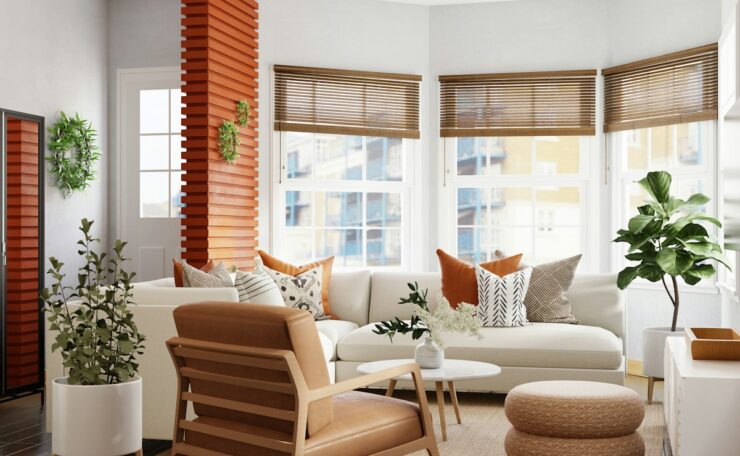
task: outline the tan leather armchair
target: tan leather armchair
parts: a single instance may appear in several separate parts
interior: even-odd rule
[[[177,406],[172,454],[207,456],[232,455],[278,456],[286,454],[320,456],[401,455],[424,449],[432,456],[439,454],[418,366],[411,364],[331,385],[314,321],[310,314],[302,310],[267,306],[212,302],[179,306],[173,313],[179,336],[166,341],[178,374]],[[412,373],[419,404],[355,390],[406,373]],[[197,419],[187,420],[188,402],[192,404]]]

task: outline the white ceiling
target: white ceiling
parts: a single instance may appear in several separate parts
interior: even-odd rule
[[[381,0],[381,1],[397,3],[402,3],[426,6],[451,5],[457,5],[479,3],[490,3],[510,1],[519,1],[517,0]]]

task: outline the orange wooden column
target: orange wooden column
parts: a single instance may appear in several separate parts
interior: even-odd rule
[[[6,300],[7,318],[6,324],[7,376],[7,388],[12,389],[37,383],[40,377],[39,366],[39,320],[40,316],[39,301],[39,196],[39,123],[9,117],[7,121],[7,253]]]
[[[252,267],[257,245],[257,181],[258,177],[257,132],[258,5],[256,0],[183,0],[182,13],[182,63],[184,130],[183,198],[182,243],[183,250],[182,257],[192,265],[200,267],[211,259],[244,268]],[[239,157],[235,164],[228,165],[221,155],[218,146],[218,129],[224,120],[236,121],[236,103],[244,99],[252,106],[248,127],[240,127]]]

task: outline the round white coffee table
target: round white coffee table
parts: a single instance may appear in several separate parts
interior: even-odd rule
[[[445,359],[441,368],[437,369],[421,369],[421,376],[424,381],[435,382],[437,399],[439,411],[439,418],[443,441],[447,441],[446,429],[444,391],[444,385],[446,382],[458,424],[461,424],[461,417],[454,383],[455,381],[476,379],[496,376],[501,373],[501,368],[496,365],[482,362],[450,359]],[[358,366],[357,371],[362,374],[372,374],[393,367],[416,362],[412,359],[395,359],[364,363]],[[411,374],[405,374],[390,380],[386,396],[392,396],[398,380],[412,380]]]

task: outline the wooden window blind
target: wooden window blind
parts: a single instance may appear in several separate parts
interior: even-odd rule
[[[442,137],[474,136],[595,135],[596,102],[596,70],[570,71],[440,76],[440,131]]]
[[[375,136],[413,138],[418,139],[420,135],[419,120],[419,96],[421,76],[344,70],[326,69],[276,65],[274,69],[275,77],[275,131],[284,131],[347,134]]]
[[[716,119],[718,110],[718,65],[717,44],[704,46],[627,64],[603,70],[605,89],[605,131],[607,132],[658,126],[705,120]]]

